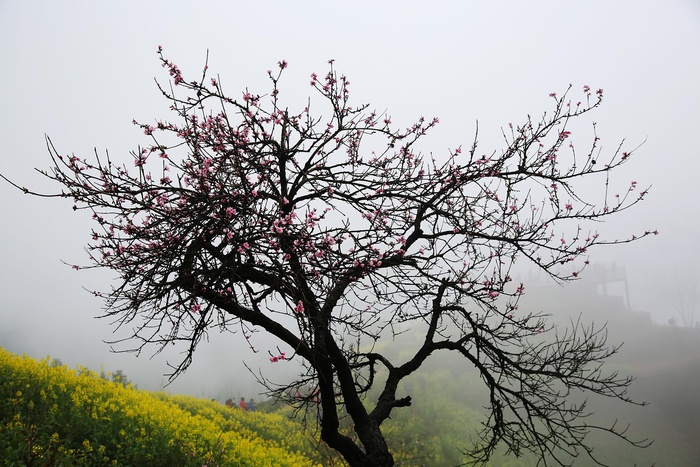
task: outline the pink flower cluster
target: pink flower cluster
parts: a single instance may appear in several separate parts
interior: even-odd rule
[[[275,363],[279,361],[283,361],[286,360],[286,356],[285,352],[279,352],[279,354],[275,356],[271,356],[270,358],[270,362],[273,363]]]
[[[173,79],[176,86],[180,84],[184,81],[181,71],[175,64],[162,57],[162,53],[161,55],[162,66],[169,69],[169,74]],[[162,48],[159,46],[159,54],[162,52]]]

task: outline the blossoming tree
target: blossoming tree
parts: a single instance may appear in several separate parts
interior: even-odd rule
[[[388,115],[350,104],[348,78],[337,73],[331,61],[326,75],[311,74],[312,98],[307,106],[294,113],[283,104],[279,84],[287,62],[268,72],[270,89],[264,96],[247,91],[236,98],[228,97],[206,68],[195,80],[189,79],[159,51],[160,60],[171,76],[170,85],[159,87],[177,118],[172,122],[137,123],[150,142],[133,153],[133,164],[115,164],[108,155],[85,158],[60,154],[47,138],[53,166],[43,173],[63,186],[59,196],[75,200],[74,209],[89,209],[95,222],[89,247],[91,266],[115,270],[121,281],[110,291],[96,292],[106,298],[106,315],[133,327],[134,349],[184,342],[185,359],[173,369],[173,377],[187,368],[200,341],[213,326],[240,332],[240,338],[251,339],[252,331],[263,330],[280,340],[269,360],[301,360],[304,370],[297,380],[276,389],[277,395],[303,407],[318,403],[321,437],[353,466],[391,466],[394,462],[380,427],[393,411],[412,405],[410,394],[399,397],[398,385],[436,354],[453,351],[478,371],[488,392],[490,412],[470,453],[475,462],[485,461],[499,444],[517,455],[530,450],[550,463],[593,450],[586,444],[586,433],[599,429],[626,438],[624,429],[586,422],[586,406],[566,401],[574,389],[630,401],[626,393],[632,378],[602,372],[601,363],[618,349],[607,345],[604,331],[578,325],[563,333],[552,329],[543,315],[517,309],[525,285],[513,281],[511,271],[517,260],[542,269],[556,281],[572,281],[585,267],[589,250],[600,245],[625,243],[656,232],[647,231],[628,238],[604,238],[591,226],[636,204],[646,195],[631,181],[615,192],[612,174],[632,156],[620,146],[606,156],[594,131],[589,145],[581,153],[572,144],[569,122],[599,107],[603,93],[584,86],[579,103],[568,92],[562,96],[552,94],[553,110],[542,118],[506,128],[504,150],[482,155],[475,144],[433,157],[422,156],[415,146],[438,121],[421,118],[409,128],[395,129]],[[393,361],[375,345],[408,327],[423,330],[423,338],[404,362]],[[600,189],[587,197],[578,190],[580,181],[599,182]],[[356,435],[342,434],[338,427],[346,410]]]

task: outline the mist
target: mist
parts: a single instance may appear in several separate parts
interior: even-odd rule
[[[639,350],[654,328],[667,333],[652,361],[662,363],[697,358],[697,334],[683,351],[671,332],[691,334],[697,321],[685,322],[670,298],[696,287],[700,260],[700,185],[695,180],[700,160],[695,134],[700,121],[700,4],[691,0],[660,2],[647,1],[595,2],[574,6],[552,1],[477,4],[458,2],[354,2],[350,5],[319,2],[259,4],[247,2],[206,2],[176,8],[170,2],[0,2],[1,124],[0,172],[19,184],[47,194],[59,190],[33,169],[50,166],[44,135],[49,135],[59,151],[85,157],[107,151],[115,161],[130,163],[129,152],[145,141],[132,119],[146,122],[169,117],[168,106],[152,80],[168,81],[155,55],[158,44],[184,71],[199,72],[209,52],[209,66],[219,75],[224,91],[235,97],[246,88],[266,90],[266,72],[284,58],[290,65],[281,87],[290,106],[303,104],[311,91],[307,79],[312,72],[324,73],[329,59],[351,80],[351,99],[389,113],[395,122],[406,125],[421,116],[439,116],[441,124],[425,138],[424,154],[472,144],[478,124],[480,151],[488,154],[504,147],[500,129],[551,109],[550,93],[588,85],[606,90],[603,106],[593,114],[604,151],[613,152],[623,138],[630,147],[641,146],[618,176],[652,187],[647,201],[599,227],[606,237],[625,237],[658,228],[659,236],[592,252],[591,262],[602,270],[616,270],[618,281],[596,282],[593,266],[587,270],[578,284],[558,286],[526,270],[520,272],[527,291],[521,307],[552,313],[558,320],[581,316],[584,321],[610,322],[610,340]],[[105,343],[129,334],[129,328],[115,331],[108,319],[97,319],[105,305],[89,291],[108,290],[113,278],[104,270],[74,271],[64,263],[87,264],[91,219],[85,212],[72,212],[70,200],[27,197],[3,181],[1,187],[0,345],[13,352],[58,359],[69,365],[124,372],[141,389],[181,392],[209,398],[257,397],[262,390],[253,372],[284,382],[296,374],[296,362],[269,362],[278,343],[259,332],[246,341],[241,333],[213,333],[200,345],[187,372],[167,386],[168,363],[179,364],[178,349],[147,348],[139,354],[110,351],[129,347]],[[591,129],[583,129],[574,136],[585,145]],[[697,419],[687,419],[697,429]]]

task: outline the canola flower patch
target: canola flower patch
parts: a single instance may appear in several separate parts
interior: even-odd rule
[[[52,366],[48,358],[38,361],[26,356],[17,356],[0,348],[0,465],[84,465],[217,466],[316,466],[321,464],[313,458],[315,449],[295,425],[279,416],[231,410],[217,403],[185,396],[175,396],[138,390],[108,381],[86,369],[72,370],[65,366]]]

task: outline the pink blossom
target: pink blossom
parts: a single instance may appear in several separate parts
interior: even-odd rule
[[[300,299],[294,309],[295,312],[301,314],[304,312],[304,305],[302,301]]]
[[[279,355],[270,357],[270,361],[271,363],[275,363],[279,361],[283,361],[286,360],[286,356],[285,352],[280,352]]]

